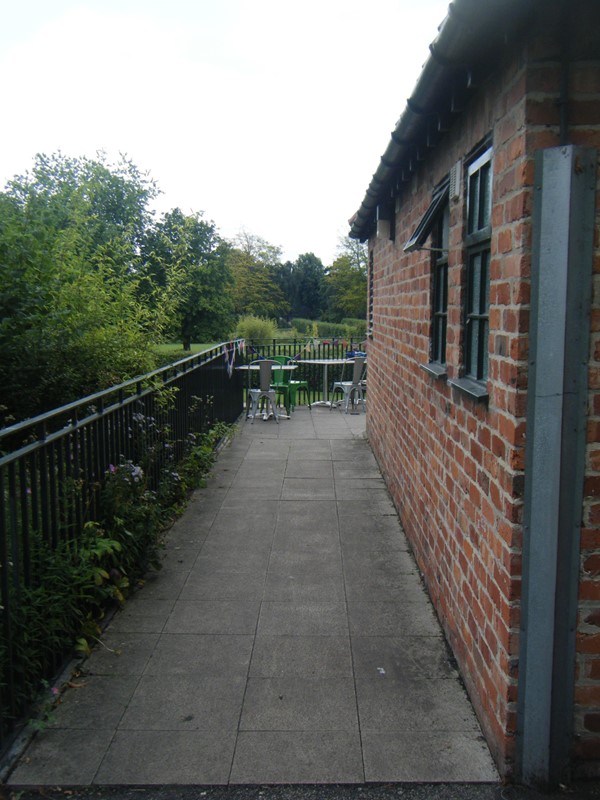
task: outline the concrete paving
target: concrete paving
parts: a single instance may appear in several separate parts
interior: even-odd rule
[[[111,622],[97,648],[83,666],[82,676],[66,689],[48,727],[36,736],[7,780],[10,786],[329,784],[361,784],[373,782],[496,782],[498,777],[472,709],[457,674],[365,435],[365,415],[301,407],[287,421],[241,421],[236,436],[221,452],[208,486],[196,492],[188,509],[168,534],[163,570],[152,575]]]

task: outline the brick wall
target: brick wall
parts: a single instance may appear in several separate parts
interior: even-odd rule
[[[555,21],[549,13],[533,41],[508,50],[496,73],[474,96],[449,133],[404,188],[396,220],[396,242],[374,237],[369,243],[374,255],[374,333],[369,345],[369,435],[437,611],[500,770],[510,776],[515,747],[526,406],[533,157],[536,149],[559,144],[557,93],[560,74]],[[402,249],[430,202],[433,187],[489,133],[493,144],[493,206],[490,279],[489,404],[475,401],[421,369],[428,361],[431,314],[431,255],[425,250],[406,255]],[[576,754],[600,757],[600,376],[600,296],[596,290],[590,355],[590,419],[582,555],[581,606],[578,639],[578,684],[576,688]],[[464,248],[465,197],[450,204],[450,229],[447,366],[449,378],[459,378],[463,360],[462,311],[465,288]],[[578,45],[580,58],[570,68],[572,142],[600,147],[599,66]],[[600,290],[600,258],[596,240],[595,288]],[[585,30],[571,32],[579,44]]]

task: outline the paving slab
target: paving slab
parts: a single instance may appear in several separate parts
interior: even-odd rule
[[[142,795],[145,788],[204,786],[203,795],[212,796],[218,785],[243,794],[252,785],[324,787],[360,786],[365,800],[371,786],[479,782],[498,787],[497,773],[413,560],[397,516],[365,436],[365,415],[299,407],[288,420],[241,422],[232,442],[222,450],[207,486],[195,493],[185,513],[168,534],[162,570],[149,573],[143,586],[109,624],[98,647],[80,667],[81,678],[64,692],[47,728],[37,735],[15,763],[7,783],[14,788],[67,786],[104,788],[106,797],[129,786]]]

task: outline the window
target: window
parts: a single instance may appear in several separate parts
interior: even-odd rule
[[[449,236],[449,179],[447,178],[434,190],[432,200],[409,239],[404,246],[404,252],[411,252],[421,249],[428,249],[432,252],[432,314],[430,352],[429,364],[422,364],[422,368],[436,377],[442,378],[446,376],[446,340],[448,297],[448,258]],[[430,234],[432,238],[432,246],[428,248],[423,247]]]
[[[404,252],[413,252],[411,251],[422,249],[426,240],[432,231],[444,207],[447,207],[449,191],[449,182],[447,179],[434,191],[432,201],[409,239],[404,246]]]
[[[490,269],[492,158],[492,151],[490,147],[468,167],[467,200],[467,234],[466,239],[467,263],[467,276],[465,314],[465,376],[479,382],[487,381],[488,371],[489,295]]]
[[[433,243],[434,260],[433,264],[432,311],[431,362],[440,365],[446,365],[446,340],[448,297],[448,253],[449,231],[449,207],[447,201],[439,216],[434,230]]]

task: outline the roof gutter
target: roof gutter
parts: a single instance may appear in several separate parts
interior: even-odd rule
[[[364,241],[370,234],[375,224],[378,205],[393,196],[395,184],[400,170],[408,167],[418,148],[426,141],[428,124],[433,116],[446,111],[451,112],[453,82],[459,77],[465,78],[468,71],[480,63],[489,63],[494,54],[506,43],[509,35],[521,24],[538,0],[493,0],[484,3],[480,0],[453,0],[449,7],[448,14],[440,26],[438,35],[429,48],[431,54],[425,64],[416,85],[396,126],[359,209],[350,221],[350,236]]]

